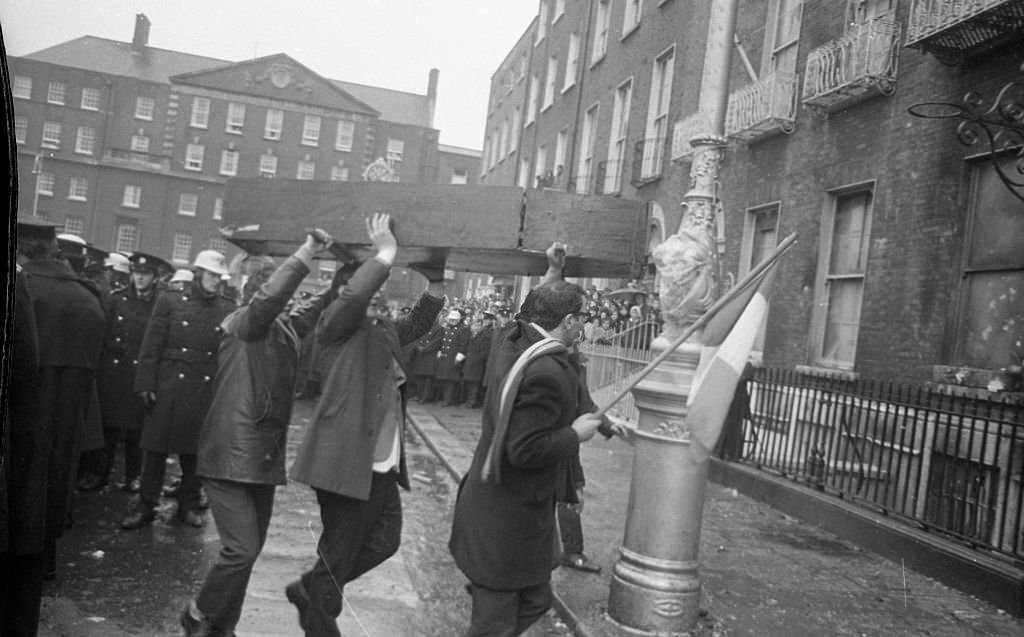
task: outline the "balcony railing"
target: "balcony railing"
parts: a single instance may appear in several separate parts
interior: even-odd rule
[[[109,148],[104,155],[104,160],[130,163],[142,167],[159,170],[166,171],[170,170],[171,156],[153,154],[145,152],[135,151],[129,149]]]
[[[731,94],[728,101],[725,128],[726,136],[748,142],[779,132],[789,133],[794,130],[797,105],[797,78],[789,73],[773,73]]]
[[[674,124],[673,129],[671,157],[672,161],[684,161],[692,157],[694,150],[690,143],[691,138],[697,135],[709,132],[710,126],[699,111],[683,119],[679,120]]]
[[[656,180],[662,176],[665,150],[666,150],[667,137],[656,137],[639,140],[634,145],[634,157],[631,184],[636,187],[640,187]]]
[[[1020,37],[1024,32],[1024,0],[913,0],[907,27],[907,46],[922,49],[935,55],[944,61],[957,62],[969,55]]]
[[[808,55],[803,82],[802,103],[829,112],[879,93],[889,95],[895,90],[900,26],[894,19],[887,17],[852,26],[847,34],[814,50]]]

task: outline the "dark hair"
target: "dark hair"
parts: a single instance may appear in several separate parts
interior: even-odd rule
[[[249,303],[256,292],[269,280],[276,270],[276,268],[272,261],[262,261],[254,271],[250,273],[242,289],[242,298],[243,304]]]
[[[342,286],[347,285],[348,281],[360,266],[360,262],[355,261],[345,263],[338,267],[331,281],[330,290],[332,294],[332,298]]]
[[[531,290],[523,304],[520,314],[522,318],[533,321],[546,330],[555,329],[567,315],[580,313],[583,303],[584,291],[578,285],[564,281],[555,281],[540,286]]]
[[[32,236],[24,236],[30,233],[23,233],[18,239],[18,252],[29,260],[53,258],[58,255],[58,249],[56,241],[53,237],[43,238]]]

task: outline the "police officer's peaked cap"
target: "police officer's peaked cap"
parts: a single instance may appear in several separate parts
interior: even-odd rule
[[[84,239],[77,235],[69,233],[60,233],[56,237],[61,254],[67,257],[78,257],[85,258],[88,253],[88,244]]]
[[[136,251],[129,256],[129,261],[133,271],[146,270],[153,272],[155,275],[174,270],[170,263],[161,258],[147,253]]]

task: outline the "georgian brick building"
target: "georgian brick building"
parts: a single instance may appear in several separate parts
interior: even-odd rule
[[[439,132],[433,125],[439,71],[431,70],[424,95],[327,79],[282,53],[236,63],[148,46],[150,22],[140,13],[131,43],[84,36],[25,56],[8,58],[12,78],[22,193],[18,213],[42,215],[104,249],[152,252],[183,266],[200,250],[210,247],[236,252],[219,234],[225,181],[235,176],[319,180],[363,180],[367,171],[383,171],[401,182],[436,183],[444,154],[439,151]],[[445,161],[446,181],[458,170],[475,175],[477,167],[464,152],[458,162]]]
[[[957,140],[955,120],[915,118],[907,109],[920,102],[959,102],[972,89],[992,101],[1002,85],[1021,80],[1023,3],[1019,0],[943,3],[926,0],[840,0],[832,3],[791,0],[740,0],[725,132],[730,142],[721,174],[723,214],[719,216],[718,239],[723,281],[742,275],[783,237],[797,231],[801,239],[783,263],[764,337],[764,363],[833,376],[883,378],[1013,388],[1024,354],[1024,203],[997,179],[993,157],[981,143],[969,147]],[[699,127],[696,117],[710,3],[696,0],[540,0],[538,15],[493,76],[481,172],[481,183],[546,187],[644,200],[651,210],[651,246],[680,225],[680,200],[689,187],[690,137]],[[1013,157],[1000,157],[1000,166],[1012,171]]]

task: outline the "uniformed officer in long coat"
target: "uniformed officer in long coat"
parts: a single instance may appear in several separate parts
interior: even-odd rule
[[[98,381],[105,447],[104,463],[100,471],[100,486],[107,484],[120,441],[123,437],[125,462],[124,489],[136,493],[139,489],[142,460],[139,438],[146,412],[144,404],[133,391],[143,337],[157,296],[156,279],[165,272],[174,269],[168,262],[156,256],[141,252],[136,252],[128,257],[131,272],[129,284],[112,292],[107,313],[108,318],[101,366]]]
[[[481,320],[481,325],[478,331],[472,334],[467,348],[466,357],[462,372],[462,379],[464,391],[465,406],[475,408],[482,407],[484,393],[482,382],[493,338],[495,315],[489,311],[485,311]]]
[[[462,371],[462,365],[465,359],[470,337],[470,330],[463,322],[462,313],[456,309],[451,309],[446,318],[446,323],[437,355],[437,365],[435,377],[443,387],[444,405],[449,406],[456,404],[461,383]]]
[[[163,484],[167,455],[177,454],[182,473],[181,481],[176,493],[179,519],[190,526],[203,526],[199,505],[199,481],[196,475],[196,455],[200,429],[212,398],[213,381],[217,368],[217,352],[221,337],[221,322],[237,305],[219,292],[221,277],[229,273],[224,255],[215,250],[205,250],[198,254],[193,264],[196,279],[179,292],[168,290],[158,296],[141,345],[134,389],[150,410],[142,431],[140,445],[144,453],[139,497],[134,509],[121,523],[123,529],[137,529],[153,522]]]

